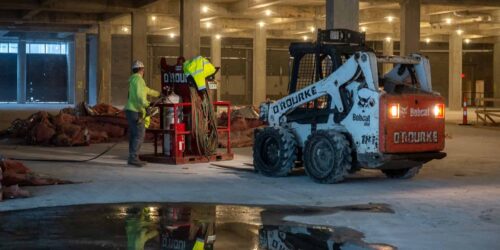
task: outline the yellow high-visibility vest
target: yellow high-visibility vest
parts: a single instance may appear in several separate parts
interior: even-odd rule
[[[183,64],[183,68],[184,74],[192,76],[196,84],[198,91],[206,89],[206,85],[205,78],[215,73],[216,70],[213,64],[212,64],[205,58],[201,56],[196,57],[187,61]]]

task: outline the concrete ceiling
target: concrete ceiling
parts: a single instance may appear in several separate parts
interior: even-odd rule
[[[173,0],[19,0],[3,0],[0,4],[0,29],[5,36],[23,31],[36,32],[95,32],[95,27],[98,22],[109,21],[113,24],[115,34],[130,34],[130,12],[141,10],[149,12],[148,29],[149,34],[168,35],[179,35],[179,0]],[[202,0],[201,21],[202,37],[217,34],[227,37],[253,37],[253,31],[259,22],[264,22],[270,38],[298,39],[315,37],[314,30],[325,27],[325,0]],[[464,31],[464,37],[474,42],[490,42],[500,37],[500,0],[422,0],[421,19],[421,40],[446,41],[449,34],[459,29]],[[381,40],[387,37],[397,40],[399,36],[399,0],[361,0],[360,5],[360,27],[366,31],[369,40]],[[389,22],[389,16],[394,18]]]

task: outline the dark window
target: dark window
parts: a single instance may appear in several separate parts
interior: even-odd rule
[[[26,102],[68,102],[68,94],[67,57],[66,55],[48,54],[27,54],[27,71]]]
[[[16,102],[17,98],[17,54],[12,54],[0,53],[0,90],[1,88],[0,95],[0,102]]]

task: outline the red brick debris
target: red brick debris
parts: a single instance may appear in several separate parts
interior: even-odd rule
[[[244,147],[249,147],[253,145],[254,130],[256,128],[264,126],[264,122],[259,120],[259,115],[258,111],[255,107],[251,106],[235,106],[230,108],[232,109],[231,116],[231,132],[230,136],[231,142],[231,147],[235,148]],[[221,133],[218,138],[220,147],[227,147],[227,135]],[[219,126],[227,126],[227,113],[223,112],[219,117]]]
[[[20,186],[33,186],[50,185],[67,184],[71,184],[74,182],[54,178],[46,177],[37,174],[27,167],[21,162],[7,159],[2,159],[0,162],[0,201],[4,198],[6,199],[19,198],[19,197],[23,198],[31,196],[29,192],[20,188]]]
[[[74,108],[67,108],[63,109],[56,115],[52,115],[44,111],[40,111],[33,114],[28,119],[17,119],[13,121],[8,129],[0,132],[0,137],[7,137],[13,139],[24,139],[25,144],[34,145],[57,146],[83,146],[96,143],[101,143],[125,139],[128,127],[124,112],[117,108],[107,104],[99,104],[91,108],[83,102]],[[154,118],[151,127],[159,127],[159,122],[158,118]]]
[[[61,110],[56,116],[44,111],[36,112],[26,119],[17,119],[12,122],[10,127],[4,131],[0,131],[0,138],[20,139],[25,143],[31,145],[54,146],[86,146],[91,144],[100,143],[113,142],[121,140],[126,140],[128,125],[123,110],[108,104],[101,104],[91,107],[82,102],[74,108],[66,108]],[[253,137],[254,129],[265,125],[259,118],[258,110],[254,107],[250,106],[231,106],[231,143],[232,147],[247,147],[253,145]],[[221,126],[227,126],[227,113],[223,112],[218,115],[218,124]],[[226,134],[220,133],[219,138],[219,147],[227,147],[227,138]],[[150,128],[154,129],[159,128],[160,120],[159,116],[152,117]],[[153,136],[147,133],[146,140],[151,141]]]

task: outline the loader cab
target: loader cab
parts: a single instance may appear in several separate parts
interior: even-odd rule
[[[373,51],[365,46],[365,34],[349,30],[341,29],[334,29],[332,30],[319,30],[316,42],[299,42],[291,43],[289,50],[292,61],[289,88],[289,95],[318,81],[326,77],[339,68],[350,56],[359,51]],[[329,115],[332,111],[329,109],[331,101],[329,96],[324,96],[315,100],[296,109],[287,115],[287,120],[305,124],[310,123],[326,123]]]

